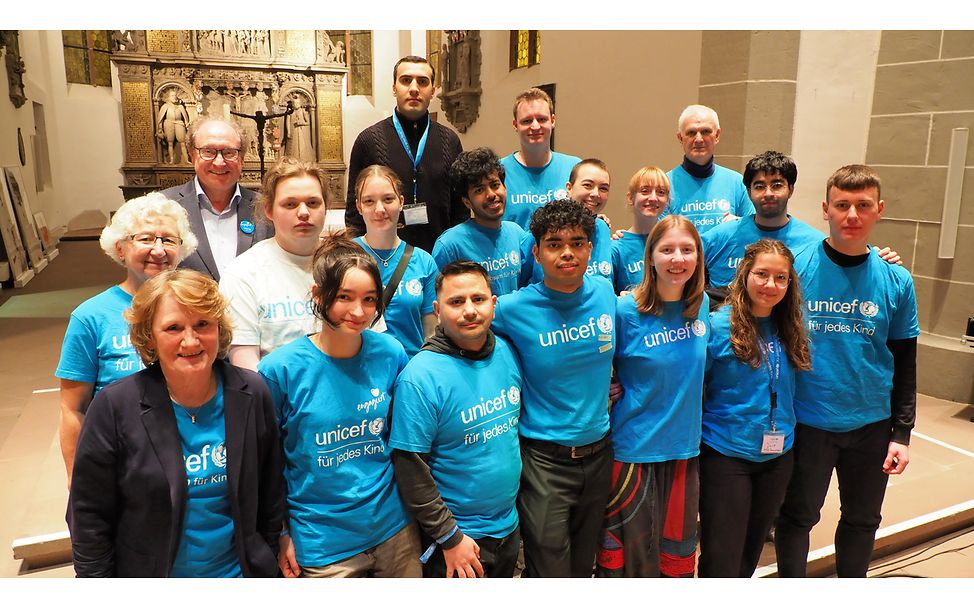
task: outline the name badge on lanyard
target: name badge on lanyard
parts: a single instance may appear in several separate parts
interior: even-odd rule
[[[392,118],[395,129],[405,152],[413,166],[413,202],[403,207],[403,220],[406,225],[421,225],[429,223],[426,203],[419,200],[417,174],[425,149],[430,128],[429,121],[418,145],[416,155],[414,156],[397,115],[393,112]]]
[[[775,416],[777,404],[777,385],[780,374],[780,366],[781,346],[777,336],[773,336],[771,342],[767,342],[761,338],[758,338],[764,364],[769,376],[770,430],[764,432],[762,436],[761,454],[779,454],[783,453],[785,441],[785,434],[776,430]]]

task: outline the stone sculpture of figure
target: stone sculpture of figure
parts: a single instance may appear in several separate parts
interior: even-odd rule
[[[293,113],[286,117],[287,123],[288,138],[285,148],[285,153],[289,156],[305,161],[314,161],[314,149],[312,144],[310,115],[301,97],[293,98]]]
[[[190,121],[188,113],[178,97],[175,89],[170,89],[166,94],[165,101],[160,108],[157,118],[157,136],[163,143],[163,161],[173,165],[183,160],[183,152],[185,152],[186,128]]]
[[[339,40],[335,43],[336,51],[335,50],[336,58],[336,62],[341,64],[345,64],[345,46],[344,41]]]

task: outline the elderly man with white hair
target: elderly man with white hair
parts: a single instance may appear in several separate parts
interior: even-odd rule
[[[715,150],[721,134],[718,115],[713,109],[702,105],[689,105],[679,116],[677,138],[684,150],[684,162],[667,173],[671,183],[671,197],[669,206],[660,216],[681,214],[692,221],[701,235],[719,223],[754,213],[741,173],[715,164],[714,159]]]

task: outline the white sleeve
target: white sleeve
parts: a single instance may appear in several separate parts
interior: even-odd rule
[[[255,289],[256,273],[251,269],[244,267],[238,263],[231,263],[222,273],[219,288],[221,292],[229,301],[229,311],[233,326],[233,333],[232,346],[260,346],[260,336],[259,318],[261,313]]]

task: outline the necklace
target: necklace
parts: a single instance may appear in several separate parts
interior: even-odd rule
[[[187,408],[177,402],[170,392],[169,394],[172,403],[178,407],[190,418],[191,424],[196,424],[197,416],[203,408],[205,408],[214,399],[212,397],[196,408]],[[214,377],[211,376],[210,384],[210,388],[214,387],[216,382]],[[209,393],[209,388],[207,392]]]
[[[395,254],[398,249],[398,244],[391,249],[389,255],[384,258],[378,254],[376,250],[371,247],[368,243],[365,236],[363,236],[362,241],[371,254],[385,267],[389,267],[389,261]]]

